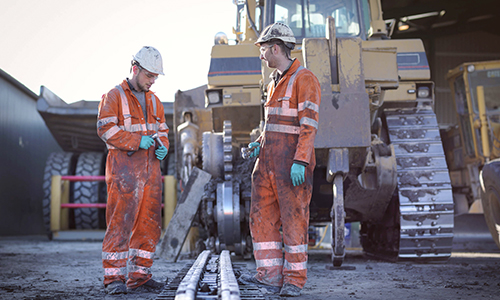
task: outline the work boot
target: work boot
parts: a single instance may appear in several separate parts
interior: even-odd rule
[[[147,282],[140,286],[136,288],[130,289],[129,287],[128,291],[131,292],[161,292],[164,288],[166,284],[166,283],[159,282],[152,279],[151,279],[147,281]],[[166,282],[168,279],[165,281]]]
[[[280,292],[280,296],[295,297],[300,296],[301,292],[301,288],[298,287],[294,285],[287,283],[285,283],[282,288]]]
[[[125,284],[121,281],[115,281],[109,284],[105,287],[107,294],[113,295],[116,294],[126,294],[127,292],[127,288]]]
[[[244,285],[257,285],[258,287],[262,287],[266,289],[268,291],[273,293],[277,293],[280,291],[280,287],[276,286],[273,286],[265,284],[259,281],[255,278],[255,275],[246,274],[242,274],[238,279],[238,283]]]

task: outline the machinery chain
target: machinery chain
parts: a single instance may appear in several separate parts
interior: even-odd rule
[[[222,133],[203,132],[203,169],[213,175],[210,183],[206,184],[201,206],[200,220],[205,228],[210,234],[207,246],[213,251],[217,253],[225,249],[232,251],[239,255],[248,256],[251,252],[251,241],[249,237],[248,220],[251,192],[251,173],[255,160],[244,160],[233,152],[233,148],[231,120],[224,120]]]
[[[231,180],[233,175],[233,162],[232,139],[232,126],[231,121],[225,120],[223,123],[223,141],[224,163],[224,178],[227,182]]]
[[[235,157],[232,180],[224,182],[223,178],[212,178],[205,188],[200,211],[200,219],[202,224],[210,235],[207,245],[213,252],[218,253],[225,248],[234,251],[239,255],[246,257],[251,256],[252,246],[248,225],[249,219],[251,192],[251,174],[256,159],[249,159],[245,160],[239,157]],[[232,191],[233,197],[227,197],[224,200],[223,193],[218,192],[229,191],[230,185],[234,191]],[[233,205],[227,205],[220,214],[219,208],[223,207],[222,202],[228,203],[232,201]]]
[[[444,153],[436,117],[430,106],[423,106],[419,108],[395,109],[386,109],[385,113],[390,141],[394,146],[397,164],[398,184],[397,190],[399,198],[400,230],[398,258],[404,259],[445,260],[451,256],[454,220],[454,205],[450,179]]]
[[[80,176],[95,176],[102,175],[103,171],[102,169],[103,153],[99,152],[86,152],[79,156],[75,172],[75,175]],[[74,203],[98,203],[100,193],[99,188],[100,182],[95,181],[89,182],[76,181],[74,184],[74,191],[73,195]],[[96,208],[74,208],[75,225],[76,229],[99,229],[99,210]]]
[[[263,295],[257,287],[252,285],[246,285],[239,287],[236,278],[236,274],[240,273],[242,265],[234,265],[231,263],[229,251],[225,250],[219,255],[212,255],[208,249],[200,254],[194,263],[183,268],[177,275],[164,289],[156,298],[157,300],[180,299],[186,300],[191,299],[197,299],[248,300],[246,299],[264,300]]]

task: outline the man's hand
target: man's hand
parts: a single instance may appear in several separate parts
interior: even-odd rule
[[[249,157],[251,158],[253,157],[257,157],[259,155],[260,151],[260,143],[258,142],[253,142],[248,144],[248,148],[254,148],[254,149],[251,153]]]
[[[154,144],[154,140],[149,136],[142,136],[141,139],[139,148],[143,149],[147,149],[153,145]]]
[[[165,158],[168,152],[168,149],[164,146],[162,146],[158,148],[155,152],[157,159],[162,160]]]
[[[292,167],[291,168],[291,179],[294,186],[297,186],[301,184],[305,181],[305,166],[301,165],[302,164],[293,163]]]

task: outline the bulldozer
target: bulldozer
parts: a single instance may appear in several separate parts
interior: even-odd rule
[[[251,255],[252,247],[248,226],[251,192],[250,176],[254,161],[242,158],[241,151],[257,138],[264,128],[263,104],[266,100],[270,69],[260,62],[258,49],[254,44],[262,29],[275,22],[286,23],[292,30],[298,42],[291,56],[314,73],[321,85],[321,100],[318,129],[315,141],[316,164],[310,211],[310,225],[332,223],[332,265],[338,268],[344,263],[346,223],[361,222],[360,242],[366,254],[393,260],[441,261],[451,257],[454,221],[454,206],[451,181],[434,109],[434,84],[430,79],[430,69],[421,39],[391,40],[389,34],[392,30],[383,20],[380,0],[244,0],[234,2],[236,10],[235,42],[230,43],[225,33],[217,33],[212,49],[207,85],[176,93],[174,105],[174,119],[176,170],[180,184],[187,182],[192,168],[199,167],[213,175],[211,182],[206,185],[199,212],[199,225],[207,234],[202,236],[206,247],[216,252],[226,249],[243,256]]]
[[[449,71],[446,77],[449,83],[454,99],[456,116],[457,120],[456,125],[442,132],[447,161],[449,167],[456,205],[456,214],[462,214],[470,212],[483,212],[486,223],[495,243],[500,249],[500,61],[484,61],[478,62],[464,63]]]

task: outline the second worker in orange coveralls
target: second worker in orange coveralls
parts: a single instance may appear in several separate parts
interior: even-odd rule
[[[268,67],[277,69],[271,74],[272,80],[268,86],[268,94],[265,106],[265,127],[260,137],[248,147],[256,147],[250,156],[258,156],[252,176],[252,200],[250,214],[250,226],[257,269],[255,277],[244,274],[240,277],[240,282],[262,284],[272,291],[280,291],[280,296],[299,296],[307,278],[307,259],[309,208],[312,193],[313,173],[315,165],[314,141],[318,126],[318,119],[321,94],[319,82],[313,73],[301,66],[299,60],[291,59],[290,55],[296,41],[292,31],[286,24],[274,23],[263,30],[256,43],[260,48],[260,58],[266,62]],[[282,241],[279,229],[282,225],[285,255],[283,260]]]
[[[106,180],[108,196],[106,210],[107,230],[103,241],[102,256],[104,271],[104,284],[108,294],[121,294],[130,291],[160,291],[165,284],[151,279],[151,268],[156,247],[161,235],[161,203],[162,187],[160,167],[160,161],[166,157],[169,145],[168,134],[163,105],[153,92],[149,90],[159,74],[163,75],[162,59],[158,50],[152,47],[144,47],[133,57],[131,69],[133,73],[132,79],[127,79],[104,95],[100,103],[97,126],[98,135],[106,144],[109,151],[106,166]],[[156,148],[155,142],[150,136],[156,132],[165,146]],[[127,274],[128,279],[125,286]]]

